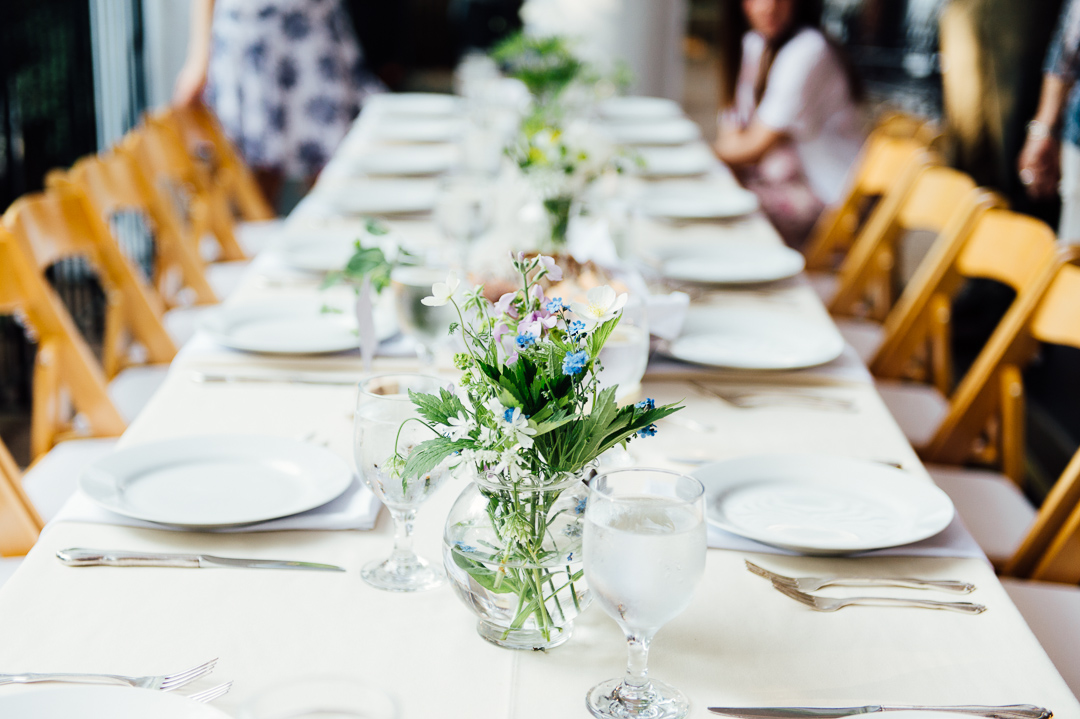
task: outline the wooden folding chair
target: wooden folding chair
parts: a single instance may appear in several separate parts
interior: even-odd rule
[[[965,227],[976,207],[975,182],[967,175],[959,171],[934,165],[930,158],[925,158],[927,163],[918,169],[910,186],[894,188],[885,194],[879,207],[868,221],[845,258],[838,272],[838,288],[828,307],[831,314],[843,316],[856,316],[880,322],[886,318],[895,301],[894,270],[899,245],[906,231],[930,230],[941,238],[956,234]]]
[[[236,238],[233,228],[234,220],[227,197],[211,184],[188,155],[180,135],[172,124],[150,114],[144,116],[143,123],[128,134],[116,149],[129,155],[161,203],[170,203],[185,220],[187,235],[199,243],[205,237],[213,237],[218,249],[218,260],[225,261],[245,260],[246,256]]]
[[[171,125],[180,136],[189,155],[204,172],[203,176],[207,183],[205,190],[221,192],[236,210],[240,219],[248,221],[262,221],[275,219],[276,215],[260,189],[251,170],[229,140],[217,119],[206,105],[201,103],[181,108],[172,108],[161,113],[157,117],[161,122]]]
[[[32,271],[41,277],[46,269],[64,257],[84,256],[97,271],[107,299],[103,361],[106,377],[115,377],[130,361],[130,341],[135,340],[144,347],[148,362],[158,364],[171,362],[177,348],[162,325],[163,303],[121,253],[103,220],[94,211],[85,195],[74,187],[58,187],[41,194],[24,196],[15,202],[3,216],[3,224],[13,235],[19,247],[33,263]]]
[[[873,198],[883,195],[892,188],[904,188],[910,184],[920,166],[926,161],[924,153],[927,145],[921,140],[911,137],[894,137],[882,131],[874,131],[868,138],[853,170],[845,196],[839,203],[826,209],[814,227],[806,245],[806,265],[809,270],[832,272],[853,243]]]
[[[913,138],[924,144],[925,147],[931,148],[938,142],[942,136],[940,129],[934,121],[922,116],[914,115],[905,112],[893,110],[884,113],[876,120],[874,129],[887,136],[898,138]]]
[[[199,255],[197,238],[185,233],[183,221],[171,203],[163,201],[136,167],[130,153],[113,152],[86,157],[76,162],[69,172],[53,171],[46,179],[50,187],[71,182],[85,194],[99,216],[108,224],[116,214],[128,211],[138,212],[148,221],[155,241],[154,286],[168,307],[188,304],[177,297],[180,286],[188,288],[197,304],[216,304],[219,300],[206,276],[205,263]]]
[[[1037,512],[1021,491],[1023,448],[1023,388],[1020,370],[1036,356],[1040,342],[1080,348],[1080,266],[1074,263],[1080,258],[1080,248],[1069,248],[1041,268],[1036,279],[1024,289],[976,361],[955,396],[946,419],[923,455],[931,462],[961,463],[980,453],[977,442],[997,439],[1002,474],[929,464],[929,472],[953,499],[957,510],[995,565],[1007,575],[1026,577],[1043,561],[1055,566],[1063,564],[1047,553],[1053,541],[1061,545],[1060,554],[1072,540],[1057,539],[1080,502],[1080,451],[1073,458]],[[1073,581],[1080,581],[1080,563],[1073,568]],[[1061,569],[1049,573],[1059,578]]]
[[[884,338],[870,366],[873,375],[883,380],[910,380],[930,384],[940,397],[950,397],[954,381],[951,352],[951,307],[953,299],[969,278],[986,278],[999,281],[1019,292],[1030,286],[1054,255],[1056,248],[1053,230],[1042,221],[1000,208],[1004,202],[988,192],[979,196],[977,207],[965,227],[947,241],[937,243],[920,267],[884,323]],[[921,433],[908,432],[903,416],[898,416],[902,426],[916,447],[929,443],[929,432],[938,426],[938,422],[924,423]],[[879,381],[879,387],[888,402],[888,391],[896,386]]]
[[[44,522],[22,488],[21,472],[3,442],[0,440],[0,556],[21,556],[26,554],[36,541]]]
[[[38,344],[32,388],[31,451],[34,456],[41,455],[66,436],[72,434],[70,415],[76,412],[85,418],[91,434],[98,436],[118,436],[127,428],[124,420],[109,398],[104,374],[59,298],[46,281],[35,261],[14,236],[0,225],[0,312],[17,314],[32,332]]]

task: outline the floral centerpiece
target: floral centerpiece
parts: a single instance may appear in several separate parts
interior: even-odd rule
[[[586,69],[586,65],[574,54],[567,39],[560,36],[539,37],[518,32],[501,41],[491,52],[492,59],[501,66],[507,76],[518,79],[526,86],[537,105],[544,106],[554,102],[565,89]]]
[[[674,405],[657,406],[652,399],[621,407],[615,403],[616,387],[598,388],[599,353],[618,323],[627,297],[606,286],[590,289],[585,302],[566,304],[559,298],[545,298],[540,279],[560,280],[561,270],[550,257],[518,255],[511,261],[522,282],[520,290],[505,294],[494,305],[483,298],[481,286],[467,293],[461,308],[453,299],[457,278],[434,285],[428,305],[454,304],[461,321],[451,329],[462,334],[467,351],[456,356],[462,374],[460,393],[444,389],[437,394],[411,394],[412,400],[434,435],[401,459],[403,482],[419,478],[444,461],[453,465],[455,474],[473,480],[448,517],[445,538],[445,566],[459,596],[480,615],[479,633],[493,642],[516,648],[547,648],[568,639],[573,619],[590,597],[582,581],[580,539],[585,492],[580,479],[600,455],[615,446],[656,434],[655,422],[681,408]]]
[[[585,122],[577,121],[568,123],[565,128],[540,114],[535,114],[524,122],[516,142],[509,147],[508,153],[539,194],[549,220],[551,252],[561,250],[565,245],[573,203],[589,185],[606,172],[622,172],[627,158],[604,136],[593,129]]]

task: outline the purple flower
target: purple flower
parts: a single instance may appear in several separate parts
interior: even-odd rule
[[[499,323],[495,328],[493,332],[493,339],[495,343],[500,343],[502,336],[510,332],[510,329],[506,323]]]
[[[529,324],[538,324],[547,329],[554,328],[559,319],[545,310],[539,310],[532,312],[526,316],[524,323]]]
[[[563,271],[555,262],[553,258],[545,256],[539,256],[540,265],[547,271],[547,276],[553,281],[560,281],[563,277]]]
[[[530,292],[535,299],[542,305],[545,303],[545,297],[544,292],[541,286],[537,284],[531,288]]]
[[[517,294],[512,292],[502,295],[494,306],[495,311],[497,315],[508,315],[516,319],[518,316],[517,310],[511,305]]]

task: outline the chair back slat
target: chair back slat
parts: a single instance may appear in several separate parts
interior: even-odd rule
[[[105,375],[59,298],[25,248],[27,244],[0,225],[0,298],[5,306],[17,310],[38,343],[33,380],[33,408],[31,418],[31,451],[34,458],[48,451],[70,428],[67,404],[84,417],[94,436],[119,436],[126,428],[126,424],[108,396]]]
[[[968,278],[985,278],[1002,282],[1017,291],[1030,284],[1056,248],[1056,235],[1050,227],[1036,218],[1004,210],[989,210],[973,230],[957,259],[956,269],[959,274]]]
[[[907,197],[902,204],[897,216],[897,222],[904,230],[929,230],[940,233],[957,214],[957,208],[969,200],[972,192],[976,187],[975,183],[966,173],[946,167],[933,166],[925,168],[917,177]]]
[[[162,319],[164,308],[161,300],[123,255],[104,222],[93,210],[86,196],[74,186],[59,186],[42,193],[25,196],[16,201],[3,216],[3,222],[27,256],[33,259],[38,275],[58,260],[70,256],[84,256],[96,270],[112,309],[106,316],[106,337],[121,338],[125,329],[145,347],[149,362],[170,363],[178,350],[164,327]],[[110,377],[123,368],[122,348],[106,343],[106,368]],[[115,311],[121,304],[124,311]]]
[[[1064,265],[1058,273],[1040,305],[1031,323],[1030,332],[1034,339],[1043,342],[1080,348],[1080,268],[1072,265]]]

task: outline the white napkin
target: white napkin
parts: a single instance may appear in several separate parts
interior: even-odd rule
[[[258,532],[293,530],[368,530],[373,528],[382,505],[369,488],[354,477],[348,488],[337,498],[321,506],[305,512],[264,522],[236,527],[202,530],[193,530],[129,518],[102,508],[80,490],[75,493],[48,524],[45,529],[59,522],[80,522],[179,531],[203,531],[219,533]]]
[[[680,291],[675,291],[664,295],[647,295],[646,300],[649,330],[651,335],[667,340],[674,340],[679,336],[686,318],[690,300],[689,295]]]
[[[854,556],[897,556],[970,558],[985,559],[985,555],[957,516],[942,532],[925,540],[911,544],[861,553]],[[735,551],[765,553],[799,556],[800,553],[764,544],[726,531],[710,524],[707,530],[708,547]]]

